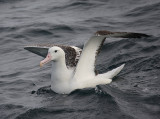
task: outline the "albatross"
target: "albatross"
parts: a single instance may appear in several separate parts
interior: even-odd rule
[[[49,62],[52,62],[51,81],[51,89],[55,92],[61,94],[68,94],[77,89],[90,88],[94,88],[98,85],[103,85],[108,84],[112,82],[112,78],[118,74],[123,68],[125,64],[123,64],[116,68],[112,70],[102,74],[97,74],[96,72],[95,65],[97,56],[106,38],[135,38],[148,37],[148,35],[142,33],[122,32],[101,31],[97,31],[85,44],[83,48],[83,50],[80,48],[75,46],[55,45],[56,44],[40,45],[26,46],[25,49],[46,58],[39,63],[41,67],[45,64]]]

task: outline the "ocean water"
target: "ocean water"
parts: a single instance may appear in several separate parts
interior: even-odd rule
[[[160,117],[160,6],[160,0],[75,0],[4,0],[0,0],[0,119],[84,119],[159,119]],[[147,38],[127,39],[116,39],[114,38],[106,40],[101,52],[98,57],[96,68],[101,73],[105,72],[118,66],[123,63],[126,63],[125,67],[119,75],[113,79],[112,83],[108,85],[99,86],[95,89],[88,89],[78,90],[68,95],[62,95],[54,93],[50,89],[50,79],[51,63],[41,68],[39,67],[39,63],[43,58],[23,49],[25,45],[53,43],[55,44],[72,45],[83,47],[83,44],[98,30],[123,31],[144,33],[152,36]]]

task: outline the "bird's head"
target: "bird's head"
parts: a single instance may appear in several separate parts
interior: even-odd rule
[[[65,57],[65,53],[64,52],[60,47],[56,46],[49,48],[48,53],[45,59],[40,62],[40,65],[41,67],[45,64],[51,61],[57,62],[58,61]]]

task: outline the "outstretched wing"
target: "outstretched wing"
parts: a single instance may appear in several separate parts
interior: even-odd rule
[[[149,35],[141,33],[127,32],[118,32],[104,31],[98,31],[94,34],[97,36],[105,36],[107,38],[138,38],[147,37],[151,37]]]
[[[51,47],[56,46],[61,47],[64,51],[65,52],[66,64],[68,68],[74,68],[76,66],[81,54],[81,50],[82,51],[80,48],[73,46],[56,45],[54,44],[40,45],[39,43],[39,45],[35,45],[25,46],[24,49],[25,49],[40,56],[45,57],[46,57],[47,53],[48,53],[48,49]]]
[[[100,49],[103,44],[104,40],[107,38],[135,38],[148,37],[148,35],[140,33],[123,32],[118,32],[102,31],[97,31],[84,46],[82,53],[76,68],[74,78],[78,80],[81,79],[92,78],[96,75],[95,72],[95,63],[97,54],[100,52]]]

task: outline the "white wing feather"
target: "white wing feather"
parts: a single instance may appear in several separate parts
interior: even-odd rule
[[[83,80],[81,79],[91,78],[95,77],[95,63],[96,57],[100,47],[101,47],[101,45],[105,39],[105,36],[94,36],[90,38],[90,39],[85,45],[83,49],[83,51],[80,58],[76,68],[74,78],[78,80],[80,79]]]

